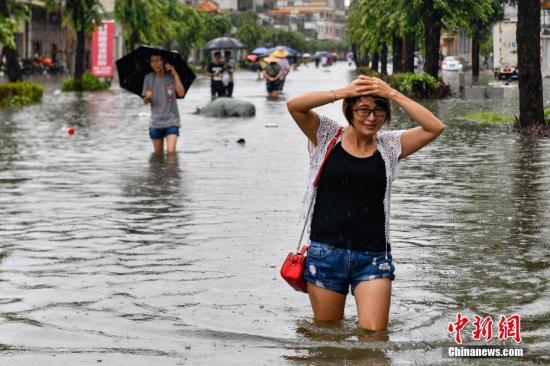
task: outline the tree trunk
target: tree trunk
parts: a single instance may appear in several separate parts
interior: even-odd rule
[[[474,25],[474,30],[472,36],[472,81],[477,83],[479,81],[479,77],[480,67],[479,69],[480,61],[479,62],[480,54],[480,33],[478,27]]]
[[[387,75],[387,63],[388,51],[388,47],[386,43],[384,43],[381,52],[381,74],[386,75]]]
[[[363,66],[368,67],[369,65],[370,59],[369,55],[369,51],[367,48],[363,53]]]
[[[365,66],[365,62],[362,56],[359,51],[357,44],[352,44],[352,50],[354,57],[354,61],[356,65],[356,69],[357,68]]]
[[[6,74],[10,82],[17,82],[23,80],[22,75],[22,71],[18,61],[18,56],[17,49],[13,48],[9,48],[5,47],[4,52],[6,59]]]
[[[438,11],[434,7],[433,0],[426,0],[423,11],[424,33],[425,49],[426,51],[424,67],[425,72],[438,79],[440,45],[441,25],[441,17]]]
[[[139,35],[137,31],[136,30],[132,30],[130,38],[130,44],[129,46],[128,53],[135,50],[137,45],[139,42]]]
[[[391,73],[398,73],[402,71],[402,42],[403,42],[402,38],[395,36],[394,35],[392,42],[392,51],[393,55],[392,60],[393,72]]]
[[[415,71],[414,64],[415,40],[414,36],[408,35],[403,40],[403,47],[402,70],[405,72],[410,72],[414,73]]]
[[[520,113],[519,120],[516,124],[515,128],[524,128],[533,127],[538,124],[544,124],[543,92],[542,85],[540,54],[540,4],[539,0],[524,0],[518,2],[518,20],[516,33],[519,76],[519,101]]]
[[[371,69],[378,72],[380,56],[379,52],[375,52],[372,57],[372,60]]]
[[[84,29],[76,32],[77,37],[76,44],[75,60],[74,71],[74,79],[76,83],[82,82],[82,76],[84,72],[84,66],[86,62],[85,57],[85,41],[86,39]]]

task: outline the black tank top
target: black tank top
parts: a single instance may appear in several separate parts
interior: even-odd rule
[[[329,156],[319,181],[318,188],[312,221],[310,239],[342,248],[378,252],[382,252],[386,250],[385,223],[385,215],[383,203],[386,187],[386,173],[384,161],[378,149],[371,157],[361,158],[355,157],[346,152],[339,141]]]

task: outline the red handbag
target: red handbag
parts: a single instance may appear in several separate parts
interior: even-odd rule
[[[302,246],[301,251],[300,248],[313,204],[314,200],[312,198],[299,241],[296,253],[290,252],[282,265],[280,273],[283,279],[285,279],[289,285],[297,291],[307,293],[307,282],[304,277],[304,274],[306,262],[306,255],[308,247],[307,245]],[[340,128],[337,133],[331,141],[325,154],[324,160],[314,181],[313,185],[316,190],[320,177],[321,173],[325,166],[328,158],[338,139],[343,132],[343,128]]]
[[[289,285],[297,291],[299,291],[307,293],[307,283],[304,277],[305,264],[306,254],[308,247],[307,245],[304,245],[301,250],[301,251],[296,254],[292,252],[289,253],[281,268],[281,276],[286,280]]]

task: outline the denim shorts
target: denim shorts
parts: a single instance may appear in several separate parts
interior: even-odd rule
[[[395,268],[392,262],[392,258],[391,253],[388,253],[388,259],[385,258],[385,252],[370,252],[339,248],[327,244],[311,241],[306,259],[306,266],[304,276],[306,280],[314,285],[328,289],[343,294],[348,294],[350,284],[352,293],[355,287],[363,281],[372,280],[382,278],[388,278],[393,281]]]
[[[266,88],[267,92],[271,92],[279,90],[282,90],[282,86],[283,82],[281,80],[273,81],[268,81],[270,80],[266,81]]]
[[[161,139],[169,135],[175,135],[179,136],[179,127],[175,126],[169,126],[171,127],[163,128],[149,128],[149,134],[151,139]]]

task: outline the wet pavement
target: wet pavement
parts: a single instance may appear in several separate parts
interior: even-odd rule
[[[266,100],[265,84],[250,72],[236,74],[235,97],[255,103],[257,117],[218,119],[191,114],[209,100],[209,80],[200,77],[184,100],[179,101],[182,125],[177,157],[153,157],[147,131],[149,109],[136,97],[116,88],[108,92],[80,95],[55,92],[57,84],[49,83],[43,103],[18,111],[0,113],[0,365],[275,365],[333,365],[452,364],[458,361],[443,356],[443,347],[454,344],[446,328],[459,311],[466,315],[491,315],[496,324],[500,315],[521,314],[521,332],[527,351],[523,359],[462,359],[460,363],[476,365],[505,364],[542,364],[550,360],[550,250],[550,140],[533,141],[512,132],[509,126],[477,125],[461,118],[468,111],[483,108],[509,114],[517,111],[517,100],[456,100],[424,101],[448,126],[438,140],[402,162],[400,178],[394,183],[392,209],[393,258],[396,269],[387,341],[357,330],[354,300],[349,298],[344,322],[330,327],[314,325],[306,295],[293,291],[279,276],[280,263],[295,245],[301,229],[300,215],[308,162],[306,141],[289,116],[284,100]],[[287,77],[285,98],[306,91],[344,86],[353,75],[343,63],[328,70],[303,68]],[[409,128],[414,125],[402,112],[395,109],[391,129]],[[320,108],[320,112],[343,122],[340,102]],[[67,136],[66,127],[75,127],[76,135]]]

